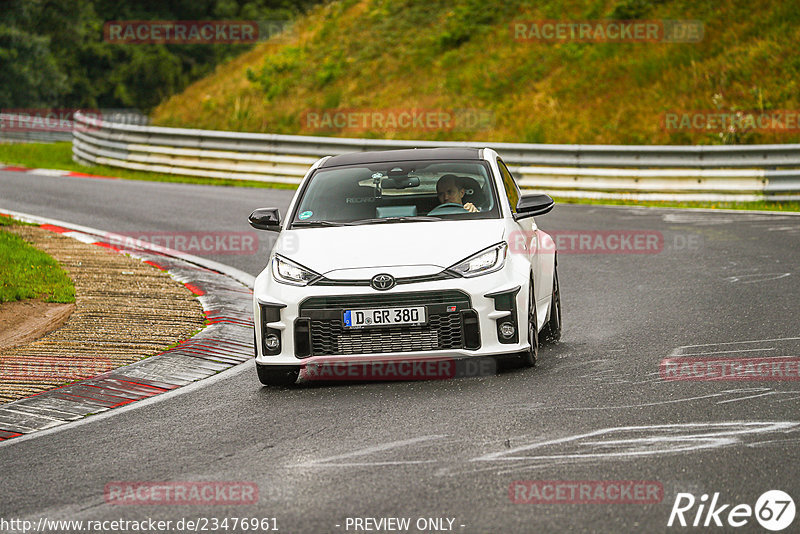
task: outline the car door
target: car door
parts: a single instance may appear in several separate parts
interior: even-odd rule
[[[543,275],[545,271],[543,255],[540,249],[542,233],[538,228],[533,217],[527,217],[515,222],[515,232],[521,235],[509,235],[511,253],[524,253],[528,255],[534,276],[535,292],[537,307],[541,312],[542,306],[546,306],[550,295],[550,286],[552,282],[545,281]],[[516,213],[516,205],[521,195],[520,190],[513,176],[503,161],[498,157],[497,162],[500,172],[508,203],[512,213]],[[525,250],[520,250],[519,244],[524,240]],[[540,323],[543,316],[540,312]]]

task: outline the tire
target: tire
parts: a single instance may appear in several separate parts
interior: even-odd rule
[[[522,365],[526,367],[534,367],[537,360],[539,343],[538,320],[535,302],[535,295],[534,291],[533,280],[531,280],[529,286],[528,324],[527,332],[530,348],[521,354],[519,360]]]
[[[557,272],[557,263],[554,267],[554,275],[553,292],[549,312],[549,319],[542,330],[541,334],[544,341],[550,343],[556,342],[560,339],[562,330],[561,311],[560,290]]]
[[[262,365],[256,364],[257,374],[261,383],[266,386],[290,386],[295,383],[299,375],[299,367],[295,366],[284,366]]]

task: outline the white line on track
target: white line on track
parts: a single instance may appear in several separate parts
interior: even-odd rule
[[[487,454],[471,460],[475,462],[492,461],[573,460],[619,458],[692,451],[740,443],[739,436],[750,434],[762,434],[774,432],[789,432],[798,430],[799,422],[758,422],[742,421],[740,422],[707,423],[631,426],[607,428],[562,438],[529,444],[507,450]],[[542,448],[551,445],[559,445],[572,442],[580,446],[581,441],[588,438],[599,438],[583,442],[591,450],[603,449],[610,445],[624,445],[620,449],[594,453],[587,450],[577,450],[572,454],[558,454],[531,456],[513,456],[518,453]],[[632,432],[635,437],[627,439],[598,439],[602,436]]]
[[[346,453],[321,459],[313,460],[299,464],[300,467],[327,465],[339,466],[349,464],[337,464],[329,463],[338,460],[351,458],[381,452],[422,442],[435,440],[447,437],[443,435],[428,435],[415,438],[385,443]],[[404,464],[427,463],[434,462],[433,461],[408,461],[386,462],[369,462],[354,464],[351,465],[365,466],[372,465],[389,465]]]
[[[719,401],[715,404],[722,404],[741,401],[765,396],[778,395],[791,394],[800,393],[800,391],[769,391],[755,395],[727,400]]]
[[[769,388],[749,388],[745,389],[726,390],[721,392],[700,396],[647,403],[610,406],[597,406],[573,408],[560,408],[566,411],[588,411],[603,410],[624,409],[657,406],[678,403],[688,402],[724,396],[728,394],[741,393],[752,393],[756,392],[761,393],[767,390],[766,394],[770,392]],[[732,399],[734,400],[721,401],[716,404],[726,402],[731,402],[744,399]],[[755,398],[753,397],[744,397],[747,398]]]
[[[712,343],[691,345],[679,346],[672,350],[669,356],[671,358],[677,358],[687,356],[693,356],[699,353],[686,352],[686,349],[695,349],[705,347],[721,347],[735,345],[741,345],[776,342],[793,341],[800,340],[800,337],[787,337],[785,338],[772,338],[756,340],[752,340],[728,342]],[[725,352],[750,352],[755,349],[733,349]],[[754,350],[761,350],[774,349],[774,347],[765,347]]]

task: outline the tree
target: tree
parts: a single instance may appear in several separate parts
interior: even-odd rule
[[[0,109],[17,108],[51,107],[58,104],[60,98],[67,89],[67,76],[60,70],[56,60],[49,47],[49,38],[35,35],[6,25],[0,25]]]

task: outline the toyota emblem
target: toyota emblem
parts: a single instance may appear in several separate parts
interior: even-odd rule
[[[371,285],[374,289],[379,290],[388,290],[394,287],[396,283],[395,278],[388,274],[378,274],[371,279]]]

